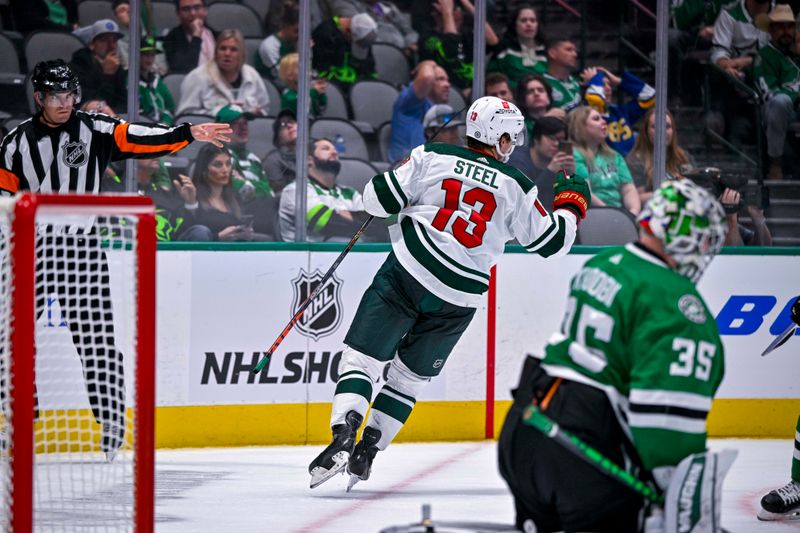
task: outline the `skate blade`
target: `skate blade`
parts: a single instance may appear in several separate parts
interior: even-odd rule
[[[349,453],[343,451],[333,455],[334,466],[330,469],[327,470],[319,466],[311,470],[311,475],[310,488],[313,489],[330,479],[344,470],[349,458]]]
[[[361,480],[358,476],[354,474],[350,474],[346,490],[349,493],[353,487],[357,483]]]
[[[794,509],[788,512],[784,513],[773,513],[769,512],[762,508],[758,510],[757,518],[762,521],[796,521],[800,520],[800,508]]]

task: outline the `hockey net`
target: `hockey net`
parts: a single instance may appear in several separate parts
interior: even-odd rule
[[[131,196],[27,195],[0,199],[0,431],[0,531],[153,531],[153,471],[155,222],[152,205],[148,198]]]

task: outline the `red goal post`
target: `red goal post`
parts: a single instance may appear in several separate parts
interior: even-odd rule
[[[61,195],[28,193],[0,200],[0,378],[0,399],[4,441],[0,456],[0,529],[16,533],[52,529],[88,529],[154,531],[155,280],[156,224],[153,203],[148,197],[129,195]]]

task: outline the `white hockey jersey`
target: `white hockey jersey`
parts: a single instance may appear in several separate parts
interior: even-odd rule
[[[569,251],[576,236],[577,222],[574,214],[562,208],[550,214],[537,199],[537,189],[531,180],[515,168],[502,163],[490,156],[468,148],[436,143],[415,147],[407,160],[396,169],[376,176],[367,184],[363,196],[365,210],[379,218],[398,213],[398,223],[390,228],[393,250],[403,267],[433,294],[455,305],[477,307],[481,296],[488,288],[490,269],[503,252],[505,243],[515,238],[529,251],[547,257],[564,255]]]

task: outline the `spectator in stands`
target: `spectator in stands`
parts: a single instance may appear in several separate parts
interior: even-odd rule
[[[585,70],[581,75],[587,87],[584,98],[586,103],[602,114],[608,126],[608,144],[625,157],[633,147],[635,139],[633,131],[637,122],[655,103],[655,90],[637,77],[626,71],[621,78],[602,67],[593,67]],[[613,104],[613,90],[618,87],[632,99],[622,105]]]
[[[763,210],[758,206],[743,201],[741,193],[734,189],[724,188],[718,198],[725,211],[728,234],[723,244],[727,246],[741,246],[745,245],[772,246],[772,238],[771,233],[767,225]],[[753,229],[744,226],[739,223],[739,215],[742,211],[746,212],[750,219]]]
[[[311,142],[308,161],[307,206],[307,240],[314,242],[329,240],[341,240],[348,241],[368,216],[364,209],[361,194],[353,188],[337,185],[336,181],[341,165],[334,143],[327,139],[318,139]],[[283,241],[295,241],[295,196],[296,180],[284,187],[280,202],[280,232]],[[368,240],[386,240],[386,226],[379,224],[374,224],[369,226],[364,236]]]
[[[150,196],[156,207],[156,233],[158,241],[213,241],[213,235],[207,227],[194,224],[194,215],[197,203],[196,190],[189,178],[185,186],[180,185],[180,180],[176,180],[174,189],[168,172],[160,158],[138,160],[137,166],[137,190],[140,194]],[[103,180],[102,191],[107,192],[125,193],[126,189],[124,181],[111,179]]]
[[[311,36],[314,43],[314,50],[312,62],[313,68],[318,72],[320,77],[349,87],[360,79],[373,79],[376,75],[374,57],[372,53],[372,45],[377,37],[377,26],[374,20],[364,12],[351,17],[335,17],[324,21],[314,29]]]
[[[671,3],[671,19],[674,26],[669,28],[669,64],[668,91],[671,102],[681,102],[692,105],[699,105],[701,100],[701,85],[695,82],[704,76],[704,67],[697,59],[687,56],[694,51],[709,51],[714,33],[714,24],[720,11],[728,0],[684,0]]]
[[[542,75],[536,74],[523,76],[517,86],[516,95],[516,101],[525,118],[526,130],[526,139],[530,139],[534,128],[535,122],[545,116],[551,116],[566,121],[566,113],[563,108],[554,107],[552,101],[552,89],[549,83]]]
[[[469,0],[434,0],[433,5],[433,16],[435,24],[434,30],[421,35],[419,53],[420,60],[431,59],[444,68],[447,72],[449,78],[454,85],[463,91],[468,91],[471,87],[473,75],[473,49],[472,24],[464,23],[465,13],[471,16],[474,14],[474,4]],[[488,22],[485,26],[485,35],[487,50],[499,44],[499,39]],[[458,1],[459,5],[454,5]]]
[[[424,130],[422,124],[422,120],[425,114],[432,105],[437,104],[448,103],[450,84],[447,72],[432,60],[427,60],[420,62],[413,73],[414,79],[400,93],[393,107],[391,135],[388,151],[389,162],[393,163],[402,159],[415,147],[425,142]]]
[[[582,106],[569,113],[569,135],[574,144],[575,174],[585,179],[589,183],[592,193],[592,206],[602,206],[623,207],[635,216],[639,213],[641,206],[639,196],[624,158],[617,152],[610,148],[606,142],[607,132],[607,125],[601,114],[588,106]]]
[[[761,14],[766,14],[770,9],[772,0],[740,0],[726,6],[719,14],[715,23],[712,44],[711,62],[717,65],[726,72],[728,76],[747,82],[747,74],[751,72],[751,65],[760,48],[768,43],[769,35],[755,27],[754,20]],[[715,130],[724,129],[725,136],[734,143],[752,142],[754,127],[752,117],[741,111],[751,108],[752,104],[747,99],[731,82],[718,75],[712,75],[710,79],[710,91],[709,98],[712,110],[710,116],[706,117],[708,126]]]
[[[231,141],[226,144],[232,158],[233,174],[232,178],[234,187],[243,203],[248,203],[258,198],[268,197],[273,198],[274,194],[259,157],[248,149],[246,145],[250,137],[249,122],[254,118],[253,114],[246,112],[238,105],[232,104],[222,108],[216,116],[217,122],[230,124],[232,130]]]
[[[207,8],[204,0],[175,0],[176,11],[180,24],[174,28],[165,36],[163,43],[169,68],[171,73],[186,73],[213,60],[215,56],[215,34],[205,23]]]
[[[439,142],[452,145],[463,146],[463,134],[459,129],[465,125],[464,120],[459,120],[458,116],[450,105],[444,104],[437,104],[428,109],[423,118],[423,126],[425,134],[426,142]]]
[[[116,23],[109,19],[101,19],[89,26],[86,35],[87,46],[74,52],[70,62],[70,67],[78,78],[82,89],[83,99],[100,99],[106,101],[115,112],[122,113],[127,110],[127,71],[122,67],[117,47],[117,41],[122,35]]]
[[[561,37],[548,41],[546,52],[547,58],[547,70],[543,75],[552,88],[552,105],[568,111],[581,103],[580,82],[573,74],[577,70],[578,52],[575,43],[568,39]]]
[[[112,3],[112,10],[114,21],[118,24],[119,30],[122,35],[118,41],[117,45],[122,67],[128,69],[128,61],[130,37],[129,33],[130,15],[130,9],[129,0],[114,0]]]
[[[275,149],[264,158],[264,169],[274,192],[279,195],[286,185],[294,181],[296,176],[296,150],[297,130],[296,113],[291,110],[281,110],[273,123],[273,142]]]
[[[78,28],[77,0],[15,0],[10,2],[10,6],[14,21],[16,30],[24,34],[39,30],[54,31],[70,31]]]
[[[253,215],[244,214],[232,182],[232,159],[227,148],[218,148],[212,145],[206,145],[199,151],[191,181],[196,189],[198,206],[194,215],[194,223],[208,227],[213,236],[213,240],[226,241],[254,241],[272,240],[272,236],[258,233],[253,228],[254,220]],[[179,190],[186,186],[187,176],[180,175]]]
[[[273,81],[278,81],[278,67],[282,58],[286,55],[296,51],[299,32],[299,17],[297,5],[293,2],[284,2],[278,30],[263,40],[259,46],[255,60],[255,66],[260,74]]]
[[[413,57],[417,50],[419,35],[411,26],[410,18],[402,13],[392,0],[333,0],[333,11],[337,16],[352,17],[359,13],[365,13],[374,19],[377,25],[377,37],[376,42],[387,43],[401,49],[409,57]]]
[[[485,80],[485,94],[488,96],[494,96],[512,103],[516,103],[515,102],[509,79],[506,75],[500,72],[487,72]]]
[[[567,140],[567,127],[563,120],[553,117],[543,117],[535,123],[530,139],[529,150],[518,149],[513,152],[510,158],[509,163],[527,175],[538,186],[538,197],[543,205],[552,205],[554,198],[554,183],[556,174],[563,168],[569,175],[575,175],[575,161],[572,149],[561,148],[560,144]]]
[[[788,125],[798,119],[797,105],[800,100],[800,57],[795,50],[796,26],[795,17],[790,5],[780,4],[766,17],[766,25],[771,38],[771,42],[760,50],[755,62],[754,77],[764,99],[764,114],[766,125],[768,154],[770,159],[768,178],[772,180],[783,180],[784,150],[787,139]]]
[[[653,196],[653,188],[655,121],[656,117],[652,107],[646,114],[644,119],[641,123],[634,147],[627,157],[626,161],[642,205]],[[678,179],[692,171],[696,166],[694,160],[690,154],[680,146],[674,126],[674,119],[672,113],[668,111],[665,118],[666,168],[666,174],[665,179]]]
[[[244,37],[239,30],[229,29],[221,32],[217,39],[214,59],[190,72],[181,84],[181,100],[177,110],[177,114],[189,113],[206,114],[214,116],[225,106],[231,104],[239,105],[246,111],[255,115],[264,115],[269,103],[269,97],[263,80],[255,69],[245,63],[245,49]]]
[[[281,109],[289,109],[296,113],[298,97],[297,91],[299,76],[299,53],[293,52],[285,55],[281,60],[279,67],[279,77],[281,82],[285,87],[281,95]],[[310,98],[310,114],[312,118],[316,117],[322,114],[327,106],[327,98],[326,91],[328,82],[323,78],[316,78],[311,81]]]
[[[111,107],[104,100],[96,99],[84,100],[86,101],[81,102],[80,109],[87,112],[92,113],[101,113],[112,117],[116,117],[117,115]]]
[[[154,121],[170,125],[174,122],[175,104],[172,94],[155,68],[156,54],[161,52],[153,36],[147,36],[142,39],[140,50],[139,111],[141,116]]]
[[[545,55],[545,48],[539,36],[539,25],[537,13],[531,4],[521,4],[513,11],[509,20],[508,27],[499,46],[500,50],[489,63],[487,70],[501,72],[507,75],[510,81],[512,89],[516,87],[517,83],[527,74],[541,74],[547,70],[547,59]]]

